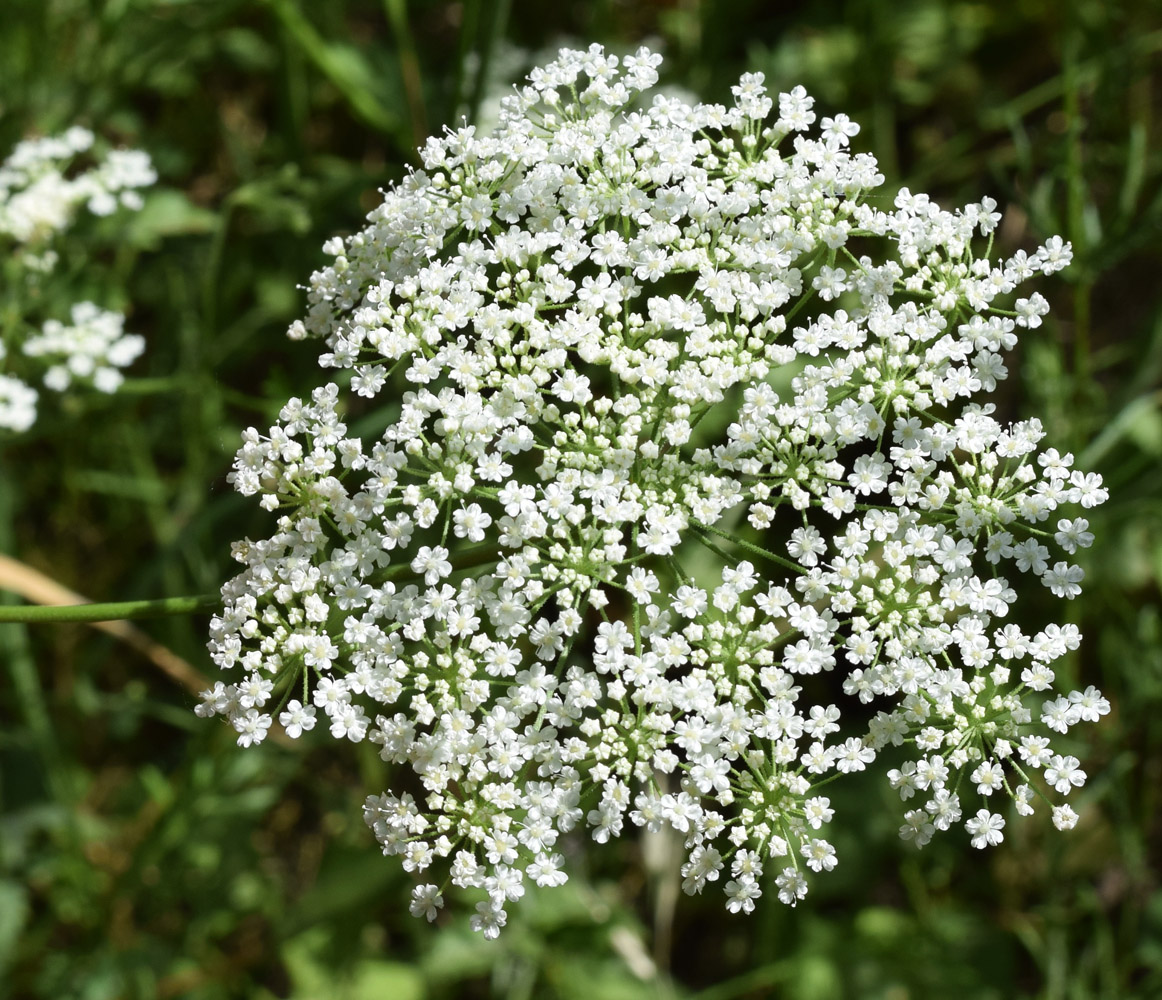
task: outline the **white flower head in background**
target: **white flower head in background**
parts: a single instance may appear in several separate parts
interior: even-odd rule
[[[376,743],[385,762],[414,772],[398,789],[368,797],[363,815],[382,847],[418,879],[411,912],[433,920],[452,886],[478,898],[472,926],[493,938],[528,885],[559,886],[582,837],[603,844],[637,827],[674,830],[685,843],[684,889],[724,888],[728,910],[750,912],[765,893],[796,906],[813,878],[842,862],[823,827],[842,822],[823,787],[880,769],[910,807],[900,834],[919,846],[955,827],[977,848],[1002,841],[1004,797],[1023,815],[1081,786],[1086,774],[1053,741],[1110,709],[1097,690],[1055,692],[1053,664],[1080,641],[1074,626],[1019,627],[1008,573],[1031,573],[1064,599],[1080,590],[1081,570],[1049,554],[1053,544],[1069,554],[1092,541],[1084,519],[1049,520],[1055,509],[1103,502],[1104,488],[1042,442],[1039,421],[1003,424],[983,396],[1008,374],[1002,354],[1045,313],[1038,297],[1012,299],[1018,284],[1066,266],[1070,248],[1059,240],[996,262],[988,256],[999,215],[991,199],[951,212],[908,190],[885,199],[875,159],[848,148],[859,127],[841,114],[820,123],[803,88],[770,96],[759,73],[742,77],[730,107],[660,96],[643,109],[638,96],[655,85],[660,58],[644,49],[622,60],[597,48],[563,52],[506,101],[494,135],[463,128],[427,142],[422,168],[388,193],[357,235],[327,242],[331,263],[312,276],[307,314],[290,335],[324,339],[320,365],[349,377],[287,402],[275,427],[247,430],[231,481],[278,516],[272,537],[234,546],[242,572],[223,587],[224,611],[212,621],[211,654],[228,678],[207,692],[198,714],[226,716],[244,746],[259,742],[276,716],[295,737],[325,715],[335,738]],[[384,432],[359,437],[348,418],[376,408]],[[1072,826],[1074,811],[1052,806],[1058,827]]]
[[[134,150],[110,150],[87,168],[74,171],[70,169],[77,157],[90,151],[96,141],[93,132],[75,125],[59,137],[47,137],[21,142],[0,166],[0,235],[23,245],[41,244],[69,228],[81,206],[95,215],[107,216],[120,207],[139,209],[142,204],[140,189],[151,185],[158,180],[148,154]]]
[[[143,203],[140,191],[158,179],[147,154],[134,150],[110,150],[99,156],[93,154],[95,138],[91,131],[75,125],[60,136],[22,141],[0,166],[0,251],[8,243],[13,252],[6,264],[6,285],[16,313],[10,308],[3,316],[1,361],[8,369],[18,362],[23,370],[0,372],[0,428],[20,433],[35,424],[38,392],[25,382],[27,359],[47,360],[49,367],[41,373],[44,387],[60,393],[82,382],[104,392],[114,392],[124,380],[121,372],[143,352],[143,338],[123,333],[124,316],[86,301],[71,306],[71,324],[52,316],[39,324],[21,308],[20,285],[45,282],[59,261],[54,245],[68,233],[80,211],[106,217],[121,209],[137,210]],[[80,167],[77,160],[87,157],[89,161]]]
[[[41,334],[26,341],[22,348],[26,356],[47,359],[52,363],[44,375],[44,384],[54,391],[65,392],[75,380],[87,381],[102,392],[112,393],[121,385],[123,378],[120,370],[131,364],[144,351],[144,337],[123,332],[124,315],[101,309],[89,301],[71,306],[71,326],[52,318],[44,323]]]

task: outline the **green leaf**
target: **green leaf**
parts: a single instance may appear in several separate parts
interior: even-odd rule
[[[282,956],[294,985],[293,1000],[422,1000],[425,994],[423,977],[418,969],[403,963],[374,959],[363,960],[337,975],[334,963],[327,961],[326,953],[332,933],[320,925],[286,942]]]
[[[349,986],[344,994],[349,1000],[422,1000],[425,994],[423,979],[416,968],[402,963],[382,961],[366,961],[356,966]]]
[[[22,930],[29,914],[28,893],[23,886],[13,881],[5,879],[0,881],[0,973],[11,963]]]
[[[175,236],[198,235],[212,231],[217,222],[216,213],[195,205],[182,192],[162,189],[148,195],[141,210],[130,217],[124,227],[125,236],[130,245],[138,249],[155,250],[163,239]]]

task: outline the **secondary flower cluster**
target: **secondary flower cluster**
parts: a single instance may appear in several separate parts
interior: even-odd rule
[[[22,141],[0,166],[0,249],[8,252],[3,264],[8,306],[0,312],[0,421],[0,428],[22,432],[35,423],[38,392],[28,384],[26,372],[12,369],[30,367],[27,358],[45,359],[49,364],[42,377],[45,387],[61,393],[79,381],[113,393],[123,380],[121,373],[142,351],[145,343],[139,336],[122,334],[123,316],[84,301],[71,306],[71,325],[54,318],[43,321],[38,332],[31,316],[35,299],[44,298],[42,285],[58,264],[57,241],[69,230],[82,206],[94,215],[107,216],[121,208],[138,209],[143,204],[139,190],[157,180],[148,156],[137,150],[111,150],[93,159],[88,169],[76,169],[77,159],[91,152],[95,138],[89,130],[73,126],[61,136]]]
[[[336,738],[377,743],[383,760],[411,772],[363,810],[383,850],[419,878],[411,910],[433,920],[451,886],[478,894],[473,926],[492,938],[527,885],[562,884],[570,838],[606,842],[634,827],[675,829],[685,840],[684,887],[693,893],[719,881],[731,911],[750,911],[765,892],[792,906],[808,892],[807,874],[835,867],[828,783],[886,760],[887,779],[906,802],[901,835],[922,846],[938,831],[962,825],[978,848],[1002,840],[1004,797],[1023,815],[1044,800],[1062,829],[1077,821],[1066,797],[1086,776],[1052,739],[1110,710],[1096,689],[1058,693],[1053,664],[1080,640],[1072,625],[1027,631],[1011,621],[1011,573],[1031,573],[1060,598],[1077,595],[1082,572],[1065,557],[1093,541],[1085,518],[1059,509],[1103,502],[1102,482],[1050,448],[1036,419],[1005,425],[980,397],[1007,375],[1002,353],[1047,312],[1040,294],[1012,298],[1022,283],[1066,266],[1071,249],[1059,239],[995,263],[987,253],[999,216],[990,199],[951,213],[906,190],[885,199],[874,158],[848,150],[858,127],[841,114],[818,122],[803,88],[770,97],[759,74],[743,76],[730,107],[635,99],[656,82],[659,57],[645,50],[621,60],[598,49],[563,52],[508,101],[493,136],[463,128],[426,144],[423,167],[390,192],[359,234],[327,243],[332,262],[311,278],[308,313],[290,335],[325,339],[321,363],[342,377],[285,406],[275,427],[247,431],[231,480],[278,517],[272,537],[234,546],[243,572],[223,587],[224,612],[212,620],[211,656],[230,676],[205,693],[200,715],[226,715],[244,747],[261,741],[276,718],[292,738],[321,724]]]

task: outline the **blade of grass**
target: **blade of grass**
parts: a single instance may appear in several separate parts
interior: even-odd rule
[[[689,1000],[732,1000],[739,997],[755,994],[790,978],[795,970],[795,963],[789,960],[784,960],[761,966],[751,971],[693,994]]]
[[[464,105],[466,85],[465,80],[467,65],[474,51],[475,41],[478,29],[480,10],[480,0],[466,0],[462,7],[457,56],[447,118],[449,125],[456,123]]]
[[[1138,397],[1129,402],[1104,428],[1092,441],[1080,455],[1078,461],[1079,468],[1095,468],[1117,443],[1126,437],[1131,427],[1147,413],[1162,407],[1162,391],[1156,391]]]
[[[473,123],[477,120],[488,82],[488,77],[494,52],[506,30],[511,8],[511,0],[493,0],[488,33],[479,49],[479,61],[468,112],[468,120]]]
[[[406,0],[384,0],[385,11],[396,41],[402,78],[408,104],[412,136],[412,146],[419,146],[428,134],[426,109],[423,92],[421,72],[417,49],[408,18]]]
[[[354,112],[368,124],[407,144],[407,130],[398,116],[380,102],[369,85],[375,78],[356,51],[348,48],[340,48],[326,41],[291,0],[263,0],[271,8],[298,47],[343,96]]]
[[[1085,218],[1087,195],[1082,134],[1085,122],[1081,109],[1081,94],[1083,86],[1079,55],[1082,41],[1080,25],[1073,25],[1067,37],[1063,57],[1063,72],[1064,82],[1063,111],[1066,123],[1066,180],[1068,229],[1077,267],[1073,308],[1074,375],[1078,382],[1088,381],[1090,370],[1090,311],[1093,281],[1088,256],[1088,231]]]

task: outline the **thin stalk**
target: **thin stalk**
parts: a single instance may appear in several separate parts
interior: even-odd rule
[[[52,623],[85,623],[162,617],[187,614],[207,613],[221,606],[221,597],[217,593],[152,600],[64,605],[14,605],[0,606],[0,623],[22,623],[29,624]]]
[[[711,525],[702,523],[696,523],[691,525],[697,534],[710,533],[739,546],[745,551],[756,556],[773,562],[801,575],[807,575],[808,570],[796,563],[767,549],[723,531]]]

